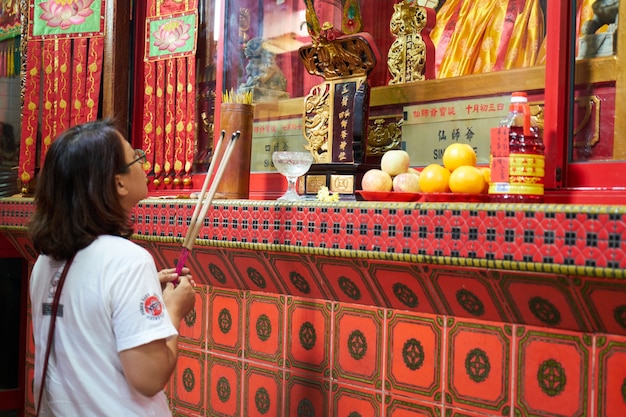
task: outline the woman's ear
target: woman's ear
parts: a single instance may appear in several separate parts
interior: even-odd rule
[[[123,177],[120,175],[116,175],[115,178],[117,191],[120,196],[123,197],[127,195],[128,194],[128,190],[125,185]]]

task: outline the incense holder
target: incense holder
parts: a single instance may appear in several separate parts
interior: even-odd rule
[[[228,162],[228,167],[224,172],[216,192],[214,199],[249,199],[249,193],[251,158],[252,139],[254,112],[254,106],[250,104],[238,103],[222,103],[220,107],[220,128],[226,132],[225,138],[231,137],[234,132],[240,131],[240,137],[235,144]],[[222,159],[222,154],[213,156]]]

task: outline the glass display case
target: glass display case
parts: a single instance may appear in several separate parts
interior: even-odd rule
[[[274,71],[284,78],[284,95],[276,100],[266,97],[258,97],[259,130],[255,150],[257,164],[252,171],[265,171],[268,151],[281,147],[307,146],[306,126],[296,129],[290,142],[270,133],[288,116],[291,125],[316,122],[307,118],[305,104],[311,92],[327,79],[308,70],[302,51],[309,45],[321,44],[311,26],[330,27],[343,37],[356,33],[369,35],[376,60],[366,80],[371,90],[370,117],[364,142],[366,156],[378,157],[388,149],[402,147],[409,152],[413,165],[421,166],[440,160],[445,146],[456,141],[467,141],[478,151],[480,163],[489,164],[489,130],[505,115],[511,84],[489,77],[476,76],[523,68],[541,68],[545,60],[545,5],[538,1],[501,3],[478,9],[462,1],[420,2],[406,1],[376,4],[328,1],[263,2],[260,10],[256,1],[234,1],[227,4],[226,16],[247,16],[244,22],[225,19],[223,80],[225,89],[238,89],[250,82],[250,70],[262,68],[246,57],[246,48],[251,44],[260,44],[262,49],[273,56]],[[511,79],[519,88],[543,75],[542,70],[518,72]],[[483,93],[485,87],[502,91],[501,95],[472,93],[472,85]],[[459,77],[465,81],[451,83],[450,90],[441,81]],[[541,83],[537,82],[533,89],[541,91]]]
[[[560,202],[579,192],[603,195],[624,186],[617,173],[622,166],[626,149],[618,132],[625,128],[619,117],[622,79],[617,24],[619,2],[586,0],[551,3],[537,0],[496,2],[477,8],[472,2],[460,0],[435,1],[415,0],[362,2],[349,0],[283,0],[263,1],[241,0],[198,0],[195,60],[195,128],[186,152],[194,155],[192,164],[178,170],[201,175],[211,155],[213,141],[219,131],[218,119],[223,92],[250,93],[255,107],[251,170],[251,198],[278,196],[282,185],[270,160],[274,150],[310,150],[317,153],[315,162],[336,168],[359,163],[375,164],[387,149],[402,148],[411,154],[411,164],[420,167],[441,160],[443,149],[452,142],[467,142],[476,150],[479,164],[489,164],[490,130],[506,115],[511,91],[527,91],[534,117],[543,129],[546,146],[546,187]],[[136,72],[137,90],[143,89],[149,72],[168,74],[166,69],[145,59]],[[145,94],[136,96],[134,128],[137,137],[145,136]],[[341,100],[348,100],[354,118],[342,120]],[[316,145],[320,131],[315,125],[325,118],[325,145]],[[180,186],[184,182],[155,181],[155,189]],[[332,90],[334,97],[324,102],[325,110],[320,110],[319,99]],[[172,167],[165,176],[151,169],[154,177],[177,177]],[[346,99],[338,88],[353,87]],[[161,165],[174,167],[177,161],[162,161]],[[150,11],[143,11],[145,21],[151,21]],[[168,132],[167,112],[161,117]]]

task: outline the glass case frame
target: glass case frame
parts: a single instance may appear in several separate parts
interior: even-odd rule
[[[626,130],[626,119],[615,116],[624,113],[626,71],[620,71],[626,61],[626,42],[617,42],[617,52],[612,56],[579,60],[574,56],[575,28],[575,1],[547,2],[547,31],[553,35],[547,37],[546,65],[452,78],[428,80],[400,85],[377,86],[371,89],[370,110],[375,114],[383,114],[387,111],[395,112],[403,106],[424,102],[443,102],[475,97],[507,95],[516,90],[528,91],[530,95],[542,99],[545,106],[544,123],[547,158],[553,162],[553,168],[546,175],[546,186],[558,202],[585,202],[606,201],[605,197],[618,198],[626,182],[619,173],[626,167],[626,141],[622,140],[620,133]],[[614,116],[613,131],[605,134],[610,136],[607,140],[612,142],[612,156],[606,160],[572,161],[574,100],[577,92],[594,86],[606,87],[613,95],[614,108],[605,109]],[[217,32],[215,92],[221,92],[229,82],[225,69],[227,65],[225,57],[232,46],[225,42],[227,33],[233,33],[233,0],[216,0],[215,9],[222,15],[215,27]],[[255,120],[277,120],[297,117],[302,114],[302,96],[274,102],[255,104]],[[250,198],[270,198],[281,191],[282,185],[273,172],[252,172]],[[218,112],[222,94],[216,94],[214,120],[219,120]],[[620,3],[619,10],[626,14],[626,5]],[[199,174],[191,188],[202,182]],[[217,122],[214,139],[220,130]],[[618,37],[625,37],[618,32]]]

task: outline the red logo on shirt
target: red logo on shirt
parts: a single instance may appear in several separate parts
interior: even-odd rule
[[[162,303],[159,298],[155,295],[147,295],[143,298],[141,307],[142,313],[152,319],[156,319],[160,318],[163,312],[163,307]]]

